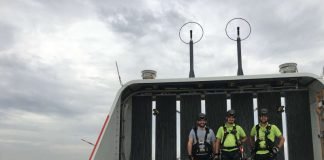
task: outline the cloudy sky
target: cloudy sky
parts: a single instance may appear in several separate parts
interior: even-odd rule
[[[191,0],[88,0],[0,0],[0,160],[33,160],[37,159],[58,160],[77,160],[88,159],[93,146],[79,140],[83,138],[95,142],[116,93],[120,87],[116,71],[115,62],[117,60],[123,83],[140,77],[140,71],[144,69],[153,69],[157,71],[157,78],[181,78],[188,77],[188,46],[181,42],[178,37],[179,28],[188,21],[197,21],[203,26],[205,34],[202,40],[195,45],[195,77],[227,76],[235,75],[237,70],[236,53],[236,44],[225,36],[224,28],[229,20],[236,17],[242,17],[248,20],[252,27],[252,33],[248,40],[242,42],[243,66],[245,75],[278,73],[278,65],[287,62],[297,62],[299,71],[321,74],[324,63],[324,0],[292,0],[288,1],[276,0],[262,1],[258,0],[240,1],[228,0],[224,1],[206,0],[195,1]]]

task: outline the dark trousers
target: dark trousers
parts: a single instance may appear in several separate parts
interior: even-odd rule
[[[212,158],[194,158],[194,160],[212,160]]]
[[[229,151],[231,152],[226,151],[222,151],[221,154],[221,156],[222,160],[240,160],[241,158],[239,150],[235,150],[233,151]]]
[[[212,156],[210,155],[201,155],[199,156],[194,156],[193,159],[196,160],[212,160]]]
[[[267,154],[256,154],[255,156],[255,160],[275,160],[275,158],[269,153]]]
[[[213,160],[210,158],[203,158],[195,159],[194,157],[194,160]]]

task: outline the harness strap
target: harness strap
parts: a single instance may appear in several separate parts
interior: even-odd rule
[[[210,133],[209,128],[207,127],[205,127],[206,133],[204,139],[204,144],[201,144],[199,141],[199,139],[197,133],[197,129],[199,128],[195,127],[193,129],[195,133],[195,138],[196,136],[197,144],[196,142],[193,146],[193,156],[199,159],[200,158],[210,158],[212,154],[212,147],[207,141],[208,134]],[[204,145],[204,151],[201,151],[199,146],[201,145]]]
[[[209,128],[207,127],[205,127],[206,133],[204,138],[204,142],[207,142],[207,138],[209,133]],[[197,143],[199,143],[199,139],[197,133],[197,127],[192,128],[194,129],[194,131]]]
[[[194,129],[195,137],[197,142],[199,142],[199,140],[197,134],[197,127],[192,128]]]
[[[224,134],[221,144],[222,146],[224,144],[225,140],[226,139],[228,134],[229,134],[227,131],[227,129],[224,123],[223,128]]]
[[[233,129],[231,132],[231,134],[233,134],[235,138],[235,142],[237,146],[239,146],[238,143],[238,141],[236,133],[237,133],[236,127],[234,124]]]
[[[259,133],[260,126],[258,125],[257,125],[256,126],[257,140],[261,139],[260,138]]]
[[[206,131],[204,142],[207,142],[207,137],[209,133],[209,128],[207,127],[205,127]]]
[[[227,130],[226,124],[223,125],[224,134],[221,144],[223,149],[233,149],[238,147],[238,140],[236,134],[237,133],[236,126],[234,123],[233,128],[229,133]],[[226,139],[229,134],[233,134],[235,138],[235,140],[236,146],[230,147],[224,147],[223,145]]]
[[[257,138],[255,148],[256,151],[266,150],[271,151],[273,147],[274,143],[274,142],[271,141],[268,137],[269,133],[270,135],[271,129],[271,125],[269,124],[267,124],[266,129],[265,136],[266,148],[262,149],[261,147],[260,149],[260,141],[261,143],[259,132],[260,128],[259,124],[257,125],[256,126],[256,130],[257,134],[256,132]]]
[[[226,147],[223,146],[222,149],[226,149],[230,150],[236,148],[238,148],[238,146]]]

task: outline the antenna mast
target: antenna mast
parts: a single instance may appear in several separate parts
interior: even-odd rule
[[[322,69],[321,78],[323,78],[324,80],[324,65]]]
[[[123,86],[123,83],[122,83],[119,71],[117,61],[115,61],[117,71],[119,80],[121,86]]]
[[[190,30],[190,40],[189,44],[190,48],[190,67],[189,78],[194,78],[195,77],[193,63],[194,59],[193,58],[193,45],[192,34],[192,30]]]
[[[193,44],[197,43],[198,42],[202,39],[204,32],[202,27],[199,23],[195,22],[187,22],[180,28],[179,33],[179,37],[182,42],[186,44],[189,44],[189,48],[190,64],[189,78],[193,78],[195,77],[194,70],[194,63],[193,48]],[[199,33],[199,31],[201,35],[198,39],[194,40],[193,39],[193,29],[194,29]],[[189,30],[189,38],[188,38],[185,40],[184,41],[183,37],[188,37],[188,32]],[[200,35],[199,34],[195,34],[198,35]],[[196,36],[195,38],[197,38]]]
[[[226,34],[228,37],[230,39],[237,42],[237,58],[238,64],[237,75],[239,76],[244,75],[243,71],[242,62],[241,45],[241,41],[245,40],[246,39],[250,36],[251,31],[251,27],[248,21],[242,18],[233,18],[235,19],[231,19],[227,24],[225,30]],[[229,24],[233,23],[231,22],[235,23],[236,21],[240,21],[248,25],[246,25],[248,29],[248,33],[242,40],[241,38],[240,31],[240,27],[238,24],[236,27],[236,39],[230,36],[228,32]]]
[[[238,64],[238,68],[237,75],[244,75],[243,72],[242,64],[241,51],[241,46],[240,31],[240,27],[237,27],[237,48]]]

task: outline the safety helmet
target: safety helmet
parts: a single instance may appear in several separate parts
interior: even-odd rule
[[[198,119],[196,120],[203,120],[201,119],[207,120],[206,114],[202,113],[201,112],[198,116]]]
[[[233,109],[229,110],[228,110],[226,115],[227,117],[231,116],[235,117],[235,110],[231,110]]]
[[[262,108],[261,110],[260,108],[259,116],[267,116],[268,114],[268,109],[264,108]]]

